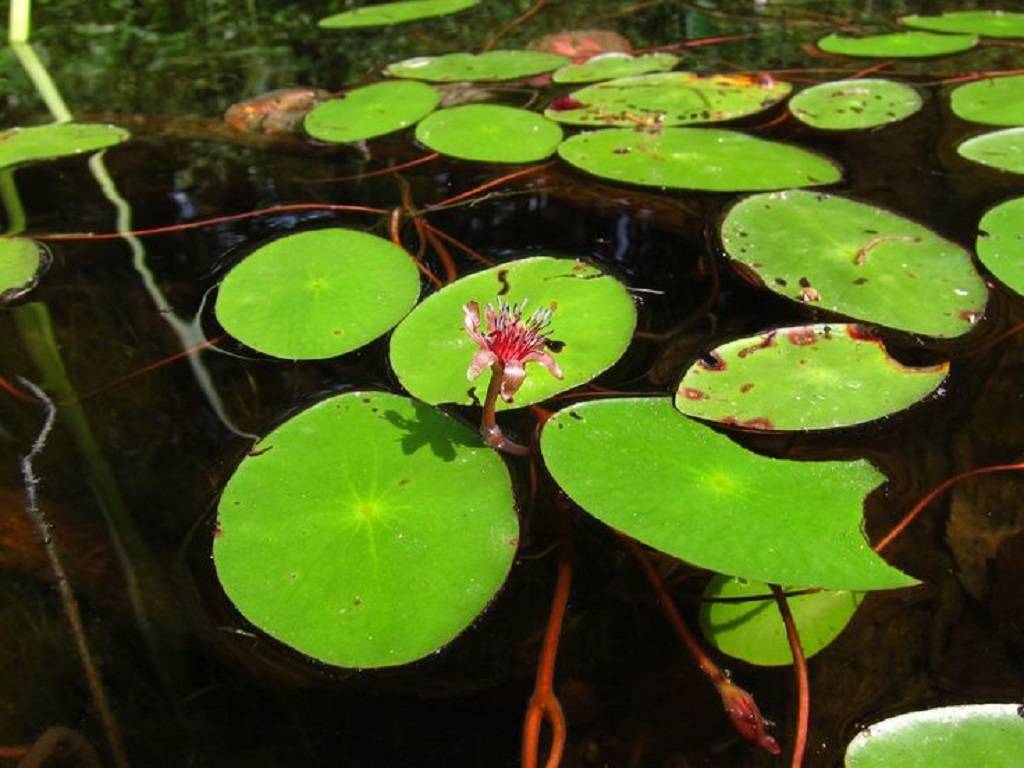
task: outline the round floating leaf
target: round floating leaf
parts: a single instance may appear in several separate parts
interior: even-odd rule
[[[448,156],[466,160],[506,163],[527,163],[543,159],[553,154],[562,139],[562,130],[560,126],[538,114],[518,108],[488,104],[471,104],[441,110],[428,116],[416,127],[416,139],[429,148]]]
[[[966,333],[983,312],[988,293],[966,250],[916,223],[885,210],[841,197],[796,190],[747,197],[731,208],[722,225],[722,242],[729,256],[756,274],[769,289],[786,297],[858,319],[932,337],[954,337]]]
[[[278,357],[293,359],[313,359],[337,356],[359,348],[388,331],[408,312],[418,298],[420,288],[419,273],[407,253],[386,240],[363,232],[332,227],[284,236],[257,249],[231,270],[221,284],[216,303],[216,317],[227,332],[253,349]]]
[[[735,131],[695,128],[667,128],[655,133],[625,129],[610,129],[581,133],[566,140],[558,148],[559,155],[569,163],[597,176],[616,181],[656,187],[716,191],[760,190],[828,184],[841,180],[841,172],[838,166],[824,157],[790,145],[751,137]]]
[[[833,33],[818,41],[817,45],[821,50],[831,53],[849,56],[864,57],[907,58],[939,56],[965,51],[976,46],[979,39],[974,35],[948,35],[925,32],[910,31],[861,37],[845,37]]]
[[[904,410],[934,392],[948,373],[948,363],[926,368],[906,367],[889,356],[880,340],[866,336],[856,325],[831,324],[776,329],[724,344],[711,352],[711,362],[698,361],[688,369],[678,387],[674,404],[682,413],[699,418],[752,429],[783,430],[819,430],[861,424]]]
[[[663,126],[726,121],[750,115],[768,109],[786,97],[792,89],[791,84],[770,78],[759,79],[746,76],[717,75],[703,76],[687,72],[668,72],[620,79],[587,87],[571,93],[569,100],[559,100],[545,112],[546,116],[563,123],[612,127]]]
[[[845,768],[1009,768],[1018,768],[1024,753],[1024,722],[1019,713],[1019,703],[1004,704],[979,704],[944,707],[907,713],[874,724],[861,731],[847,746]]]
[[[793,663],[785,626],[769,586],[762,582],[717,575],[708,583],[703,596],[709,600],[766,597],[762,599],[739,602],[704,602],[701,609],[700,622],[704,635],[722,652],[750,663],[765,666],[788,665]],[[846,591],[820,590],[816,592],[788,596],[787,600],[796,625],[805,657],[810,658],[831,643],[849,622],[863,598],[861,593]]]
[[[567,57],[545,52],[513,50],[501,50],[478,54],[454,53],[430,57],[416,57],[389,65],[385,71],[389,76],[439,82],[488,81],[518,79],[549,72],[569,62]]]
[[[463,305],[474,300],[482,307],[499,297],[512,304],[528,301],[528,307],[538,308],[556,304],[550,323],[551,350],[565,377],[557,380],[538,363],[526,364],[526,379],[511,405],[498,400],[501,408],[524,407],[589,381],[615,363],[630,344],[637,315],[631,298],[622,283],[583,262],[549,257],[535,257],[507,263],[464,277],[422,301],[391,335],[390,362],[403,386],[414,396],[429,403],[452,402],[466,404],[485,399],[488,371],[474,382],[467,381],[467,369],[477,349],[463,328]]]
[[[435,109],[440,101],[440,94],[430,86],[416,81],[393,81],[378,83],[348,91],[343,98],[329,100],[315,108],[304,118],[305,131],[315,138],[330,142],[352,142],[384,135],[413,125]]]
[[[128,131],[112,125],[96,124],[59,123],[25,128],[14,128],[0,133],[0,168],[27,162],[91,152],[111,146],[126,140],[130,135]]]
[[[40,276],[49,267],[51,260],[48,252],[44,246],[28,238],[12,237],[0,237],[0,302],[10,301],[23,295],[36,285]]]
[[[1024,127],[1006,129],[980,135],[965,141],[957,147],[957,151],[961,156],[978,163],[1003,171],[1024,174]]]
[[[481,612],[505,580],[517,546],[518,528],[508,471],[498,454],[482,444],[475,432],[436,409],[396,395],[378,392],[345,394],[319,402],[278,427],[236,468],[218,504],[218,531],[213,548],[214,564],[226,594],[246,619],[276,639],[322,662],[348,667],[379,667],[403,664],[425,656],[451,641]]]
[[[1002,282],[1018,294],[1024,296],[1024,197],[1009,200],[989,210],[984,216],[979,224],[980,233],[976,245],[977,254],[982,263]]]
[[[912,15],[901,17],[899,21],[905,25],[921,29],[947,33],[964,33],[991,37],[1012,38],[1024,37],[1024,13],[1017,13],[999,10],[980,10],[976,11],[952,11],[930,16]]]
[[[863,498],[885,478],[866,461],[800,462],[766,458],[750,452],[706,426],[677,414],[668,398],[592,400],[560,411],[545,424],[540,443],[545,462],[556,481],[577,504],[601,521],[650,546],[704,568],[773,583],[810,585],[834,589],[872,590],[909,586],[916,581],[888,565],[870,549],[862,532]]]
[[[991,125],[1006,126],[1024,125],[1024,75],[1013,77],[989,78],[959,86],[953,90],[951,96],[951,108],[956,115],[964,120]]]
[[[827,130],[849,130],[873,128],[902,120],[921,109],[922,99],[915,89],[902,83],[879,79],[855,79],[820,84],[801,91],[790,100],[789,109],[798,120],[815,128]]]
[[[317,25],[323,28],[354,28],[391,25],[454,13],[477,5],[481,0],[405,0],[403,1],[378,4],[358,8],[321,19]]]
[[[663,53],[653,53],[636,56],[625,52],[615,51],[592,57],[581,64],[569,64],[555,71],[552,77],[556,83],[586,83],[670,70],[679,62],[679,58],[673,54]]]

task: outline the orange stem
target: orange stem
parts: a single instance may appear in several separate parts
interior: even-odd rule
[[[784,591],[778,585],[772,584],[770,586],[786,628],[787,636],[794,661],[794,672],[798,695],[796,723],[791,764],[791,768],[801,768],[806,750],[810,707],[810,693],[806,660],[796,626]]]
[[[529,167],[502,176],[480,185],[472,189],[431,205],[426,208],[433,209],[442,208],[472,197],[482,192],[505,183],[537,172],[545,169],[553,165],[554,161]]]
[[[391,212],[389,219],[389,233],[392,243],[398,247],[406,250],[402,244],[400,234],[400,221],[402,213],[402,209],[396,207]],[[422,274],[428,278],[436,287],[440,287],[444,284],[422,261],[419,254],[422,254],[422,246],[418,255],[413,255],[407,251]],[[417,233],[422,234],[420,227],[417,225]],[[414,218],[414,223],[418,222],[418,219]],[[423,242],[421,237],[421,247]]]
[[[449,284],[455,281],[458,277],[458,273],[454,262],[450,253],[441,240],[435,233],[435,230],[431,227],[424,225],[419,228],[423,235],[440,259],[445,273],[445,281]]]
[[[27,402],[33,402],[35,400],[18,388],[4,377],[0,376],[0,388],[17,399]]]
[[[28,747],[4,747],[0,749],[0,759],[7,760],[20,760],[27,756],[30,750]]]
[[[493,265],[493,262],[482,255],[461,241],[440,229],[433,226],[424,221],[424,226],[438,237],[461,251],[477,262],[487,266]]]
[[[849,79],[856,79],[866,77],[866,76],[880,71],[895,63],[893,59],[889,59],[872,65],[858,71],[852,74]]]

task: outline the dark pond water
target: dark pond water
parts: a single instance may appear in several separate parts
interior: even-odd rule
[[[349,673],[317,667],[255,632],[223,599],[210,565],[212,522],[219,489],[257,436],[327,393],[369,388],[401,391],[386,362],[386,339],[335,360],[291,363],[264,358],[225,341],[190,357],[181,353],[222,335],[204,301],[228,268],[256,244],[288,232],[334,223],[385,233],[384,220],[316,211],[283,213],[136,240],[53,243],[54,265],[31,295],[0,312],[0,376],[40,381],[60,405],[59,421],[37,466],[40,489],[134,766],[507,766],[517,764],[521,724],[554,584],[559,497],[546,477],[534,509],[523,509],[523,539],[513,573],[491,608],[444,652],[409,667],[377,673]],[[334,90],[371,79],[383,64],[415,54],[472,48],[532,6],[527,2],[491,3],[463,16],[384,31],[328,34],[313,23],[342,4],[198,1],[185,3],[40,3],[33,30],[37,49],[77,120],[108,120],[129,127],[134,138],[104,154],[115,192],[100,189],[86,157],[28,165],[15,174],[30,234],[116,230],[118,222],[141,229],[302,201],[400,206],[404,183],[418,203],[436,202],[508,170],[443,160],[363,181],[324,182],[422,156],[408,134],[369,143],[368,154],[313,144],[297,136],[250,136],[225,130],[219,116],[230,103],[277,88],[304,84]],[[811,661],[812,715],[808,765],[840,766],[845,745],[858,726],[888,715],[946,703],[1017,700],[1024,680],[1024,486],[1012,476],[991,476],[959,485],[887,552],[888,560],[925,582],[920,588],[870,595],[840,639]],[[635,292],[641,330],[625,358],[596,382],[612,390],[669,394],[688,363],[720,341],[772,326],[815,320],[814,312],[744,283],[720,258],[714,225],[735,196],[652,192],[604,184],[557,164],[514,187],[519,192],[433,215],[432,223],[497,262],[530,252],[584,257],[622,277]],[[759,766],[776,761],[736,739],[713,692],[674,638],[637,564],[610,530],[570,506],[576,545],[574,579],[555,683],[570,722],[566,766]],[[835,435],[736,438],[757,452],[789,458],[868,457],[892,479],[867,505],[867,531],[877,538],[932,486],[956,472],[1021,458],[1024,336],[989,344],[1024,317],[1024,301],[996,287],[986,315],[969,336],[941,345],[887,333],[893,351],[905,361],[953,360],[945,395],[888,421]],[[822,151],[847,170],[836,190],[908,215],[971,248],[978,219],[989,206],[1021,192],[1023,181],[959,160],[951,147],[978,129],[951,116],[944,77],[1024,66],[1022,47],[988,44],[973,52],[920,63],[893,63],[883,73],[922,85],[923,111],[886,131],[824,136],[771,112],[739,127]],[[75,728],[100,747],[104,741],[41,547],[24,518],[19,463],[41,425],[42,409],[0,390],[0,747],[28,746],[53,724]],[[551,2],[502,41],[515,47],[552,30],[597,27],[619,30],[639,47],[741,32],[751,38],[684,51],[684,67],[698,71],[771,71],[800,85],[853,74],[873,62],[812,56],[801,46],[832,30],[880,29],[898,14],[939,9],[932,2],[602,2]],[[794,699],[791,671],[721,661],[757,698],[784,745],[791,739]],[[51,119],[11,52],[0,60],[2,126],[38,124]],[[707,574],[666,559],[657,561],[691,619]],[[523,435],[535,418],[526,411],[507,423]],[[529,93],[498,91],[498,100],[521,104]],[[517,483],[526,486],[525,464],[512,463]]]

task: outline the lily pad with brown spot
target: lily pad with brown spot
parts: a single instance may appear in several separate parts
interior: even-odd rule
[[[922,106],[921,95],[912,87],[902,83],[880,79],[853,79],[820,84],[801,91],[789,101],[789,110],[800,121],[815,128],[826,130],[860,130],[878,127],[904,119],[917,112]]]
[[[948,374],[948,363],[924,368],[906,367],[888,355],[881,341],[867,335],[857,325],[823,324],[809,326],[778,328],[723,344],[710,353],[712,364],[699,360],[687,370],[676,391],[675,404],[681,412],[698,418],[747,429],[818,431],[865,423],[902,411],[934,393]]]

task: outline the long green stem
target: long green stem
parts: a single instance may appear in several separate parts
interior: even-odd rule
[[[72,115],[52,78],[33,48],[28,43],[12,43],[11,48],[34,85],[40,97],[44,102],[57,123],[71,122]]]
[[[8,226],[3,236],[8,237],[18,235],[26,229],[26,216],[22,202],[14,181],[15,168],[11,167],[0,169],[0,202],[5,213]]]
[[[8,38],[9,44],[25,43],[29,40],[31,13],[31,0],[11,0],[10,4]]]

